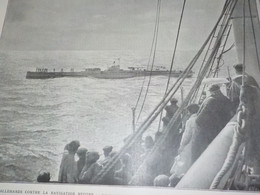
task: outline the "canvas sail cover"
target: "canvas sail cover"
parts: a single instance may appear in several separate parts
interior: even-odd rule
[[[259,63],[260,55],[260,41],[259,37],[260,33],[259,12],[259,0],[246,0],[244,6],[244,0],[238,0],[232,16],[233,29],[235,38],[235,42],[237,51],[238,59],[240,63],[243,63],[243,51],[245,47],[245,50],[245,71],[254,77],[258,83],[259,86],[260,82],[260,61]],[[244,20],[245,22],[245,46],[244,45]],[[245,14],[245,20],[243,19]],[[245,5],[245,10],[244,8]]]
[[[260,65],[259,61],[260,57],[260,42],[259,38],[260,34],[259,13],[259,0],[238,0],[235,8],[232,14],[233,31],[234,33],[237,52],[239,63],[243,63],[244,59],[244,51],[245,53],[245,62],[246,72],[254,77],[258,83],[259,86],[260,82]],[[209,189],[215,177],[221,169],[226,159],[230,146],[232,142],[234,132],[234,128],[236,124],[236,115],[233,118],[220,133],[188,171],[175,188],[179,189],[183,189],[187,188],[194,189]],[[222,178],[220,184],[216,187],[219,189],[223,189],[231,173],[231,169],[229,169]],[[244,29],[245,30],[245,40],[244,38]],[[244,46],[244,39],[246,44]],[[257,113],[256,116],[260,116]],[[259,110],[258,108],[255,110]]]

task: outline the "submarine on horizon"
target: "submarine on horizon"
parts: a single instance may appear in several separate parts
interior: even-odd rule
[[[178,77],[185,72],[181,70],[175,71],[177,70],[175,70],[170,73],[170,71],[166,69],[167,68],[163,66],[159,66],[155,67],[155,70],[147,70],[143,68],[137,67],[128,67],[128,70],[120,69],[120,65],[114,65],[105,70],[101,70],[100,68],[86,68],[84,71],[74,72],[74,68],[69,71],[63,71],[63,69],[60,70],[62,71],[56,72],[54,68],[53,71],[49,71],[45,68],[41,69],[36,67],[36,71],[28,71],[26,75],[26,79],[48,79],[52,78],[71,77],[89,77],[101,79],[123,79],[136,77],[147,76],[159,76],[163,75],[168,76],[174,77]],[[191,78],[194,72],[190,71],[187,76]]]

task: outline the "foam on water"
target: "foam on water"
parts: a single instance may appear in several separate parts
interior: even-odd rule
[[[88,67],[99,67],[103,69],[112,64],[113,60],[120,57],[122,68],[137,65],[144,65],[148,61],[146,52],[141,53],[135,52],[109,51],[69,52],[2,52],[0,56],[1,69],[0,76],[0,181],[35,181],[38,174],[41,170],[50,170],[53,180],[57,180],[57,175],[62,152],[65,145],[72,140],[79,140],[82,146],[102,152],[103,145],[113,145],[115,150],[119,150],[123,143],[123,139],[131,133],[132,116],[131,109],[135,104],[144,78],[134,78],[119,80],[107,80],[88,78],[65,78],[42,80],[26,80],[25,75],[27,70],[33,70],[37,67],[55,68],[57,72],[61,68],[69,69],[73,67],[75,71]],[[167,81],[167,77],[159,76],[152,78],[150,90],[144,110],[139,121],[143,120],[162,99]],[[159,65],[169,65],[171,60],[171,52],[161,52],[155,63]],[[187,51],[184,57],[180,58],[177,64],[189,62]],[[195,79],[190,79],[185,82],[184,87],[188,89]],[[157,129],[158,120],[148,133],[152,135]],[[179,92],[176,98],[180,98]],[[176,70],[182,68],[177,66]],[[176,78],[172,78],[173,83]]]

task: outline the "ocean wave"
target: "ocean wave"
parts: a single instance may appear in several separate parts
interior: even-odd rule
[[[39,129],[31,130],[30,128],[30,131],[26,130],[28,131],[22,130],[18,132],[21,134],[28,134],[26,133],[30,134],[37,134],[52,133],[58,132],[61,130],[55,129]],[[32,136],[34,135],[30,135]]]
[[[4,106],[5,104],[6,106],[0,110],[5,111],[7,112],[9,111],[18,112],[22,114],[28,114],[32,112],[30,111],[37,110],[35,111],[44,110],[49,110],[58,109],[63,106],[67,106],[70,105],[75,104],[75,101],[64,101],[62,102],[46,102],[41,104],[39,103],[41,102],[32,104],[28,102],[12,102],[13,104],[9,105],[5,103],[9,103],[7,102],[2,102]],[[21,109],[23,110],[20,110]]]
[[[102,152],[103,146],[109,144],[117,148],[122,144],[123,139],[132,132],[131,126],[132,122],[132,117],[131,108],[135,103],[139,94],[144,77],[132,78],[120,80],[107,80],[91,78],[63,78],[40,80],[29,80],[25,79],[26,71],[35,70],[34,65],[40,66],[54,66],[57,70],[61,68],[67,68],[72,66],[76,69],[83,70],[84,67],[100,67],[104,70],[111,61],[112,56],[121,56],[122,67],[132,66],[136,63],[142,65],[147,63],[147,57],[134,51],[132,52],[92,51],[79,53],[75,52],[28,52],[24,54],[21,52],[16,52],[10,55],[11,63],[6,64],[5,70],[0,73],[1,78],[0,83],[1,92],[0,97],[0,124],[1,132],[0,145],[1,149],[0,154],[0,181],[35,181],[40,169],[47,169],[55,175],[58,171],[58,166],[61,159],[61,154],[65,145],[72,140],[77,139],[81,141],[82,145]],[[151,90],[148,95],[147,100],[142,117],[144,118],[162,98],[167,80],[167,77],[157,76],[159,77],[152,77],[151,86]],[[163,57],[157,61],[164,65],[168,61],[167,57]],[[191,78],[184,84],[188,86],[191,83],[193,78]],[[146,78],[146,86],[149,78]]]

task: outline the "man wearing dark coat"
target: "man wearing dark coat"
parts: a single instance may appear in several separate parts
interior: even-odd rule
[[[197,112],[197,116],[195,120],[197,127],[194,133],[194,138],[192,141],[192,161],[194,162],[201,154],[207,147],[211,142],[225,126],[231,118],[233,114],[232,109],[232,103],[227,97],[222,94],[218,85],[213,85],[209,88],[210,96],[206,98],[200,107],[199,111]]]
[[[65,146],[64,151],[62,158],[59,171],[58,182],[63,183],[77,183],[78,179],[77,176],[78,172],[77,168],[77,164],[75,160],[75,155],[80,145],[80,142],[76,140],[72,141],[68,144]]]
[[[110,155],[108,155],[112,152],[113,148],[112,146],[105,146],[103,149],[103,156],[101,160],[99,160],[99,164],[103,166],[105,166],[111,159]]]
[[[77,152],[78,158],[79,158],[77,162],[77,166],[78,176],[79,176],[82,170],[85,165],[86,158],[86,154],[88,150],[86,148],[82,147],[78,148]]]
[[[167,126],[169,122],[174,115],[175,113],[178,109],[179,108],[177,104],[178,100],[176,98],[172,98],[170,102],[171,102],[171,105],[169,105],[165,107],[166,113],[166,115],[162,120],[164,124],[164,126]]]
[[[79,183],[86,184],[91,184],[92,182],[91,180],[97,175],[102,168],[102,166],[97,163],[97,159],[98,160],[100,156],[99,156],[98,152],[92,151],[94,152],[88,152],[86,155],[86,159],[85,164],[79,176]]]
[[[228,96],[229,96],[230,100],[231,100],[233,105],[233,109],[235,110],[237,109],[239,104],[239,100],[240,92],[242,84],[243,70],[243,64],[237,64],[233,66],[235,70],[236,74],[236,76],[232,78],[231,84]],[[248,85],[254,86],[258,88],[260,88],[259,87],[255,79],[251,76],[246,73],[245,74],[245,83]]]

